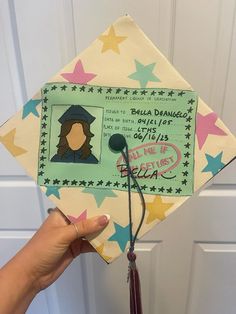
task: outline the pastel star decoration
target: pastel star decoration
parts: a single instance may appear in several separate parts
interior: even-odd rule
[[[3,136],[0,136],[0,142],[5,145],[5,146],[12,155],[16,157],[17,156],[19,156],[27,152],[28,151],[19,146],[15,145],[14,141],[15,141],[16,128],[13,129]]]
[[[167,203],[163,202],[161,196],[160,197],[159,195],[154,198],[153,202],[150,202],[146,203],[146,208],[149,213],[146,222],[148,224],[152,222],[157,219],[159,220],[163,220],[166,218],[165,213],[167,210],[171,208],[174,203]]]
[[[147,86],[148,82],[160,82],[160,80],[157,76],[153,74],[154,66],[155,68],[156,63],[153,63],[146,65],[141,64],[139,61],[135,60],[136,70],[137,71],[133,73],[128,76],[131,79],[139,81],[141,88],[145,88]]]
[[[204,172],[211,172],[213,176],[217,174],[225,165],[222,161],[222,159],[223,151],[214,157],[208,154],[205,154],[208,163],[207,166],[201,171]]]
[[[218,118],[216,114],[217,113],[212,112],[204,116],[199,113],[197,113],[196,120],[196,133],[198,141],[199,147],[200,150],[203,146],[208,137],[208,135],[214,135],[223,136],[227,135],[222,129],[215,125],[216,122]]]
[[[60,195],[59,191],[60,187],[50,186],[48,186],[46,192],[46,196],[48,196],[52,195],[59,199],[60,199]]]
[[[73,72],[69,73],[62,73],[61,76],[65,79],[71,83],[80,84],[86,84],[90,81],[95,77],[96,77],[96,74],[87,72],[84,71],[84,68],[81,60],[79,60],[76,64],[74,69]]]
[[[78,217],[70,216],[72,215],[67,215],[67,218],[73,223],[77,223],[83,220],[87,219],[87,210],[84,210]]]
[[[37,110],[37,106],[39,105],[42,100],[40,99],[30,99],[24,106],[23,108],[22,119],[25,119],[29,114],[33,114],[34,116],[39,117],[39,114]]]
[[[102,53],[108,50],[111,50],[119,54],[120,52],[119,48],[119,44],[124,41],[127,37],[123,36],[117,36],[115,33],[114,27],[112,26],[111,26],[107,35],[103,35],[99,36],[99,40],[100,40],[103,42]]]
[[[113,191],[108,189],[109,190],[101,189],[90,188],[86,188],[82,191],[84,193],[88,193],[93,195],[97,205],[97,207],[100,207],[103,202],[105,198],[110,197],[117,197],[117,196]]]
[[[103,255],[104,247],[104,243],[96,247],[97,252],[107,261],[108,261],[112,258],[111,257],[104,254]]]
[[[108,241],[116,241],[118,244],[122,252],[123,250],[123,253],[129,240],[129,233],[130,227],[129,223],[126,227],[123,227],[120,225],[116,223],[114,223],[115,228],[115,232],[109,239],[108,237]]]

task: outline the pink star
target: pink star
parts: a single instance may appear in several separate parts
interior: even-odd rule
[[[86,210],[82,212],[77,218],[73,216],[69,215],[67,215],[67,218],[73,223],[78,223],[80,221],[87,219],[87,210]]]
[[[71,83],[86,84],[90,81],[95,77],[96,77],[96,74],[90,73],[86,73],[84,70],[81,60],[79,60],[76,64],[74,69],[72,73],[62,73],[61,76]]]
[[[198,139],[199,149],[201,149],[205,142],[209,134],[214,135],[223,135],[221,136],[227,135],[224,131],[217,126],[215,124],[218,118],[216,114],[217,113],[212,112],[204,116],[199,113],[197,113],[196,122],[196,134]]]

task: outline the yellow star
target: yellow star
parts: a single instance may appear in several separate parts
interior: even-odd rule
[[[155,197],[153,202],[149,203],[146,203],[146,207],[149,212],[149,215],[146,222],[148,224],[155,220],[156,219],[163,220],[166,218],[165,213],[174,203],[164,203],[162,200],[161,195],[160,197],[159,195]]]
[[[99,38],[103,43],[102,52],[104,52],[110,49],[117,53],[120,53],[118,45],[128,37],[120,36],[116,36],[115,31],[113,26],[111,26],[107,35],[100,35]]]
[[[107,261],[108,261],[112,258],[109,256],[103,255],[102,253],[104,249],[104,243],[100,245],[101,246],[96,247],[97,252]]]
[[[0,136],[0,142],[2,142],[8,150],[13,156],[18,156],[23,154],[27,152],[24,148],[20,147],[15,145],[14,142],[16,130],[15,128],[13,129],[5,135],[4,136]]]

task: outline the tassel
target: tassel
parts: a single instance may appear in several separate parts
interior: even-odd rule
[[[134,252],[130,251],[127,253],[127,257],[129,261],[129,267],[128,278],[129,282],[130,298],[130,314],[143,314],[142,310],[141,293],[141,288],[140,283],[139,274],[137,269],[135,259],[136,261],[136,256]]]

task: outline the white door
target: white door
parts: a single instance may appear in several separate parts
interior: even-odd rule
[[[144,1],[72,0],[0,0],[0,124],[16,112],[40,87],[46,80],[83,49],[117,17],[129,13],[209,105],[219,114],[232,131],[236,134],[236,96],[235,92],[236,66],[236,0],[197,1],[193,0],[148,0]],[[233,314],[236,310],[236,212],[235,208],[236,194],[236,163],[232,163],[217,178],[144,237],[137,245],[138,265],[142,282],[143,305],[145,314]],[[98,255],[88,254],[77,259],[54,285],[39,295],[32,304],[27,313],[38,314],[78,314],[88,314],[129,313],[128,307],[127,264],[125,254],[111,265],[106,265]],[[46,217],[47,208],[52,206],[46,198],[11,156],[0,145],[0,264],[5,263],[32,235]]]

